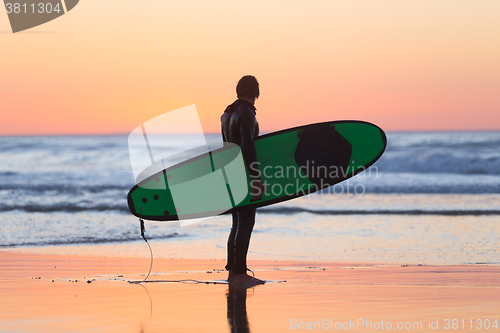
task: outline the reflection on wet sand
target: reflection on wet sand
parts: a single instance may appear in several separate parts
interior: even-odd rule
[[[250,333],[246,304],[247,294],[247,289],[252,287],[238,286],[229,284],[226,292],[227,300],[227,317],[231,333]]]
[[[419,332],[432,331],[428,326],[428,321],[443,323],[446,318],[483,318],[493,322],[500,310],[498,280],[500,269],[497,265],[462,265],[444,266],[396,264],[380,264],[341,262],[322,263],[308,262],[254,262],[250,263],[269,281],[281,281],[286,277],[287,283],[269,283],[255,291],[221,284],[224,272],[212,269],[224,265],[224,260],[181,260],[157,259],[153,279],[158,282],[138,286],[127,283],[126,280],[142,280],[141,275],[148,261],[143,258],[116,258],[22,254],[0,251],[0,332],[108,332],[112,333],[193,332],[216,333],[228,332],[288,332],[296,326],[327,320],[331,327],[355,319],[376,323],[420,322],[425,328]],[[164,283],[168,281],[205,281],[211,283]],[[160,271],[160,267],[169,269],[167,273]]]

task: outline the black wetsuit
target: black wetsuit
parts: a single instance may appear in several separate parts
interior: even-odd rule
[[[230,142],[242,146],[242,152],[245,163],[249,170],[251,178],[258,179],[258,172],[254,163],[257,162],[257,157],[254,142],[259,133],[259,127],[255,115],[255,107],[251,103],[239,99],[227,107],[221,118],[222,128],[222,134],[224,142]],[[227,245],[228,252],[226,270],[232,270],[236,274],[243,274],[247,271],[246,260],[251,234],[255,223],[256,208],[242,208],[237,212],[232,214],[232,226]]]

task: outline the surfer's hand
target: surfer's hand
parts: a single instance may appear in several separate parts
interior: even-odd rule
[[[264,183],[260,180],[258,179],[251,181],[251,191],[252,197],[251,202],[257,201],[261,200],[264,192],[266,192],[266,188]]]

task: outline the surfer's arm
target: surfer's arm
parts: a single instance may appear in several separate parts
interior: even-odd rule
[[[221,130],[223,142],[225,143],[228,142],[228,141],[224,133],[223,127]]]
[[[257,124],[254,114],[249,110],[249,112],[243,112],[240,117],[239,122],[241,138],[242,146],[242,152],[244,160],[249,170],[250,175],[252,179],[260,179],[260,174],[258,169],[257,156],[254,141],[254,135]]]

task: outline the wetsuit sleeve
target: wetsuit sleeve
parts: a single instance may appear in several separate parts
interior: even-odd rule
[[[239,121],[242,144],[241,146],[244,159],[249,171],[251,178],[256,179],[260,179],[259,174],[257,160],[257,156],[254,141],[254,137],[255,129],[257,124],[254,113],[250,112],[244,112],[240,117]]]
[[[228,142],[227,138],[225,136],[224,132],[223,127],[221,128],[222,138],[224,143]]]
[[[224,130],[224,113],[221,117],[221,130],[222,138],[224,143],[227,142],[227,138],[225,137]]]

